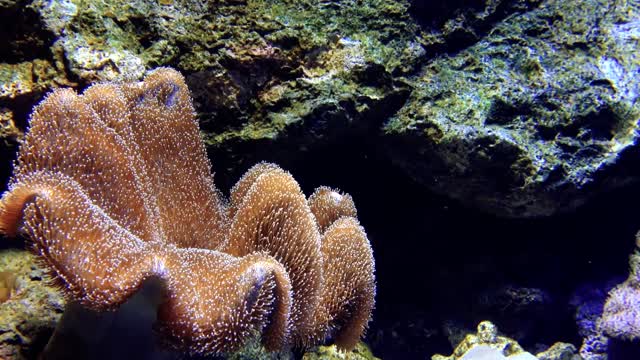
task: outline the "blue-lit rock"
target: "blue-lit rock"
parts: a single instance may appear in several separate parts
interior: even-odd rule
[[[636,151],[637,123],[640,116],[640,78],[636,75],[640,69],[640,57],[638,53],[640,26],[640,6],[631,2],[612,5],[608,0],[589,0],[571,1],[549,0],[532,10],[506,19],[491,29],[486,37],[455,55],[439,57],[424,67],[421,74],[412,80],[413,92],[408,102],[386,125],[385,130],[390,140],[389,152],[398,164],[418,180],[435,190],[496,214],[515,217],[543,216],[576,208],[594,194],[629,182],[631,178],[625,158],[631,152]]]

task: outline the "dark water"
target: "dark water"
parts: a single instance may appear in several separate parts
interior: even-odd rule
[[[603,281],[617,276],[624,278],[628,272],[628,257],[633,249],[637,223],[636,203],[640,196],[640,187],[633,186],[603,195],[574,213],[541,219],[506,219],[484,214],[427,191],[397,170],[380,152],[377,144],[364,144],[356,139],[320,149],[307,155],[289,169],[308,194],[314,187],[325,184],[352,194],[358,210],[358,217],[366,230],[373,247],[376,261],[378,288],[377,304],[368,338],[377,356],[392,359],[423,359],[435,353],[450,354],[451,348],[442,332],[441,325],[446,320],[458,320],[471,332],[481,320],[493,320],[506,334],[515,334],[524,329],[526,335],[519,343],[531,350],[537,344],[550,345],[557,341],[569,342],[579,347],[581,343],[569,299],[578,286],[584,283]],[[550,298],[538,308],[521,311],[506,308],[497,310],[478,305],[482,293],[506,285],[542,289]]]

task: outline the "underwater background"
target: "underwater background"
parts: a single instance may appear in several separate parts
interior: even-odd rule
[[[432,359],[640,360],[640,258],[636,233],[640,228],[636,209],[640,198],[638,128],[640,113],[640,2],[617,0],[483,0],[419,1],[372,0],[298,1],[81,0],[20,1],[0,0],[0,184],[5,192],[33,107],[55,88],[70,87],[81,92],[93,83],[138,81],[157,67],[169,66],[181,72],[189,88],[218,189],[227,197],[233,184],[252,166],[261,161],[275,162],[293,175],[307,196],[323,184],[351,194],[375,257],[376,297],[372,318],[361,345],[345,355],[328,346],[270,354],[253,343],[237,353],[220,356],[190,355],[163,349],[156,344],[153,283],[113,313],[96,313],[66,301],[61,290],[48,284],[48,275],[28,249],[29,239],[0,237],[0,359],[170,359],[179,358]]]

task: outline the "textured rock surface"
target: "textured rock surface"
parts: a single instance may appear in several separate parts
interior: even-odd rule
[[[12,272],[16,277],[15,288],[8,300],[0,305],[0,359],[16,359],[35,358],[39,350],[43,348],[54,329],[62,313],[64,306],[64,299],[60,291],[48,284],[48,277],[40,267],[36,265],[35,256],[26,251],[20,250],[1,250],[0,255],[0,269],[4,272]]]
[[[193,92],[205,137],[212,152],[222,159],[218,164],[239,172],[243,166],[239,162],[255,156],[255,145],[275,145],[282,157],[319,142],[332,141],[352,129],[378,129],[383,121],[399,108],[408,95],[408,88],[393,77],[414,72],[424,60],[425,52],[418,37],[419,27],[411,20],[406,1],[328,2],[304,1],[222,1],[210,2],[137,0],[133,2],[121,1],[34,0],[9,2],[0,6],[0,16],[14,19],[5,31],[14,35],[11,47],[0,51],[0,105],[12,112],[19,128],[24,129],[30,108],[46,91],[64,84],[82,88],[92,82],[141,78],[146,71],[161,65],[169,65],[183,71]]]
[[[577,355],[577,351],[575,347],[571,344],[558,342],[558,343],[553,344],[550,348],[543,352],[536,354],[536,357],[540,360],[581,360],[581,356]]]
[[[489,321],[483,321],[478,325],[476,334],[468,334],[464,339],[454,350],[451,356],[445,356],[437,354],[432,356],[431,360],[474,360],[489,359],[496,360],[505,359],[516,360],[536,360],[537,358],[525,351],[516,341],[506,337],[499,336],[497,327]]]
[[[0,138],[8,142],[5,146],[9,146],[9,143],[14,142],[23,137],[23,132],[17,127],[13,118],[13,113],[8,109],[4,108],[0,108]]]
[[[559,342],[551,345],[551,347],[544,351],[536,354],[536,357],[540,360],[582,360],[582,358],[577,354],[576,347],[571,344],[563,343]]]
[[[319,346],[313,351],[308,352],[303,355],[302,360],[381,360],[374,356],[370,350],[364,343],[360,342],[356,346],[352,351],[346,352],[338,350],[335,345],[327,346]]]
[[[233,178],[257,159],[286,163],[300,158],[301,150],[358,136],[370,148],[386,143],[390,155],[403,170],[432,189],[497,214],[519,217],[548,215],[580,205],[593,194],[627,182],[637,174],[614,165],[632,151],[639,114],[638,95],[638,7],[634,2],[595,0],[566,1],[554,0],[502,0],[438,2],[398,0],[394,1],[338,2],[241,1],[195,2],[179,0],[137,1],[24,0],[0,2],[0,17],[10,19],[0,30],[9,35],[8,46],[0,50],[0,106],[22,131],[32,106],[46,92],[61,85],[83,87],[92,82],[140,78],[147,70],[168,64],[184,72],[194,96],[207,145],[219,168]],[[8,145],[15,145],[14,132],[0,132]],[[3,160],[13,157],[14,147],[2,146]]]
[[[514,0],[510,1],[498,0],[484,0],[478,1],[472,0],[435,1],[429,0],[410,0],[410,10],[418,23],[426,29],[438,29],[439,31],[427,31],[424,35],[424,46],[428,53],[436,53],[441,52],[454,53],[469,46],[482,39],[496,23],[513,14],[521,13],[532,9],[540,5],[543,0]]]
[[[395,139],[390,147],[391,156],[417,179],[438,191],[494,213],[520,217],[548,215],[560,210],[569,210],[582,203],[594,192],[627,181],[624,173],[619,174],[614,164],[634,144],[640,110],[638,101],[640,81],[636,75],[640,66],[638,52],[640,7],[624,1],[566,1],[548,0],[534,10],[511,17],[495,26],[481,41],[453,56],[439,58],[427,65],[413,83],[413,92],[408,102],[385,127],[386,134]]]
[[[249,341],[239,350],[224,357],[227,360],[290,360],[296,359],[291,351],[270,352],[265,349],[260,342],[258,336],[254,339]]]

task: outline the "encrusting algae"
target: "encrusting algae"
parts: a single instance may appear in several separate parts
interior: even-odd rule
[[[0,253],[0,267],[3,271],[0,280],[2,289],[6,289],[5,295],[10,295],[0,303],[0,359],[29,359],[36,358],[36,353],[47,340],[55,328],[61,316],[65,304],[65,300],[60,290],[52,284],[44,269],[40,267],[35,256],[28,251],[15,249],[2,249]]]
[[[0,200],[0,232],[12,236],[24,231],[33,241],[34,248],[70,297],[95,310],[110,309],[122,304],[136,292],[146,278],[160,278],[165,288],[165,298],[158,310],[158,329],[167,343],[179,349],[198,354],[221,353],[237,349],[257,330],[267,350],[278,350],[291,345],[307,347],[331,340],[343,350],[356,346],[369,321],[375,296],[374,262],[369,240],[355,217],[355,208],[349,196],[324,187],[307,200],[292,175],[272,164],[259,164],[250,169],[232,190],[228,205],[214,186],[208,158],[199,133],[190,94],[180,73],[161,67],[140,83],[94,85],[80,95],[69,89],[56,90],[36,108],[20,151],[10,187]]]

